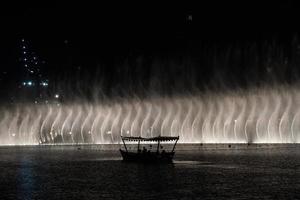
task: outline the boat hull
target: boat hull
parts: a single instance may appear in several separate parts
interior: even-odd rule
[[[172,163],[173,158],[175,153],[173,152],[160,153],[152,152],[144,152],[146,153],[139,152],[141,153],[135,152],[127,152],[123,150],[120,149],[121,154],[123,158],[123,161],[127,162],[131,162],[148,163]]]

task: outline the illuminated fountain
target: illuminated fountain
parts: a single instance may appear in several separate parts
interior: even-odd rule
[[[120,142],[120,135],[151,137],[160,135],[165,136],[180,136],[180,143],[300,143],[300,88],[289,86],[283,86],[274,88],[267,87],[238,92],[230,91],[220,93],[204,92],[193,95],[186,95],[167,97],[154,97],[142,99],[136,98],[105,102],[84,103],[38,104],[21,104],[1,108],[0,131],[0,141],[1,145],[12,144],[18,145],[46,143],[93,143],[108,144]]]

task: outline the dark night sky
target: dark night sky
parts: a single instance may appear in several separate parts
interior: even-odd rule
[[[58,1],[33,3],[26,2],[1,6],[0,13],[1,32],[0,61],[2,71],[8,72],[5,79],[14,80],[20,67],[18,62],[19,52],[19,43],[21,38],[26,38],[40,58],[46,61],[45,72],[51,74],[56,74],[62,71],[71,71],[79,67],[90,73],[104,65],[111,75],[118,69],[114,66],[132,58],[136,59],[140,56],[159,56],[173,58],[184,55],[197,57],[201,51],[198,50],[205,46],[218,46],[225,47],[234,44],[242,44],[246,42],[259,43],[275,40],[283,45],[290,44],[293,38],[300,30],[300,17],[299,6],[293,1],[276,1],[202,1],[196,4],[185,1],[178,3],[171,2],[163,3],[148,1],[143,3],[121,3],[117,2],[113,4],[91,3],[84,2],[80,3],[62,3]]]
[[[17,40],[24,37],[31,41],[34,47],[45,59],[55,62],[62,59],[60,53],[65,52],[66,45],[70,50],[72,55],[76,55],[76,60],[88,56],[93,60],[110,55],[126,55],[131,52],[151,52],[168,51],[177,49],[181,52],[184,48],[197,47],[199,41],[215,41],[222,42],[269,39],[275,36],[289,37],[295,32],[299,30],[299,7],[291,1],[209,1],[200,4],[184,3],[166,3],[162,4],[150,2],[141,4],[118,4],[110,5],[101,3],[97,4],[63,3],[53,1],[52,3],[21,3],[1,7],[1,33],[4,37],[1,37],[1,52],[15,51]],[[193,18],[192,23],[187,20],[189,13]],[[68,45],[63,42],[68,39]],[[5,59],[7,63],[11,61]]]

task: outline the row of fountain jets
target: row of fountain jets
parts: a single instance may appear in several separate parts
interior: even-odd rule
[[[35,104],[19,104],[1,109],[0,130],[0,145],[28,145],[45,143],[49,144],[64,143],[98,143],[103,144],[120,143],[120,135],[127,136],[153,137],[158,135],[165,136],[180,136],[180,143],[300,143],[300,90],[296,87],[286,86],[274,88],[269,87],[252,89],[247,91],[207,92],[191,95],[192,94],[168,97],[151,97],[143,99],[133,98],[109,102],[50,104],[39,105]]]

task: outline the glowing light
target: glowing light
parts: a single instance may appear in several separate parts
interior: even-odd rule
[[[32,86],[33,84],[33,82],[32,81],[28,81],[27,84],[28,86]]]
[[[12,136],[15,137],[17,135],[14,133],[12,133]]]
[[[55,96],[54,97],[58,99],[60,97],[59,94],[55,94]]]
[[[180,142],[185,143],[273,143],[291,143],[300,143],[299,134],[299,116],[300,110],[297,104],[300,100],[300,90],[297,86],[297,93],[291,92],[285,88],[279,91],[267,90],[260,89],[259,92],[264,95],[261,104],[256,103],[262,99],[254,91],[246,95],[242,93],[242,96],[227,94],[214,94],[216,98],[202,94],[199,99],[197,95],[191,98],[170,97],[163,99],[146,99],[140,102],[126,100],[126,104],[111,105],[103,104],[90,104],[88,110],[85,104],[59,104],[52,101],[45,105],[45,100],[35,98],[32,103],[39,102],[35,106],[27,105],[29,112],[19,112],[24,105],[20,105],[15,109],[7,110],[7,118],[2,118],[0,122],[10,126],[2,126],[3,132],[10,135],[1,134],[4,139],[0,140],[0,144],[5,143],[6,136],[13,140],[17,144],[23,142],[30,144],[36,144],[36,138],[50,132],[48,125],[52,124],[52,128],[51,135],[65,134],[72,138],[71,142],[68,138],[65,142],[79,143],[84,142],[115,143],[119,142],[120,130],[123,135],[129,135],[147,137],[155,137],[161,134],[164,136],[180,136]],[[61,130],[60,122],[66,123],[68,128]],[[230,107],[230,109],[214,109],[215,104],[221,107]],[[26,80],[26,82],[20,82],[27,85],[29,81],[35,84],[34,80]],[[24,138],[23,133],[24,127],[29,127],[29,130],[24,132]],[[81,137],[74,137],[72,133],[77,136],[77,133],[81,133]],[[13,138],[13,133],[16,133],[16,138]],[[71,113],[69,116],[64,113]],[[274,94],[278,96],[274,99]],[[137,110],[132,113],[132,109]],[[106,137],[102,137],[103,132]],[[72,127],[70,132],[69,126]],[[55,92],[52,97],[54,99]],[[205,100],[209,97],[209,101]],[[283,120],[278,123],[281,118]]]
[[[45,87],[49,86],[48,85],[48,83],[46,82],[42,82],[41,85]]]

